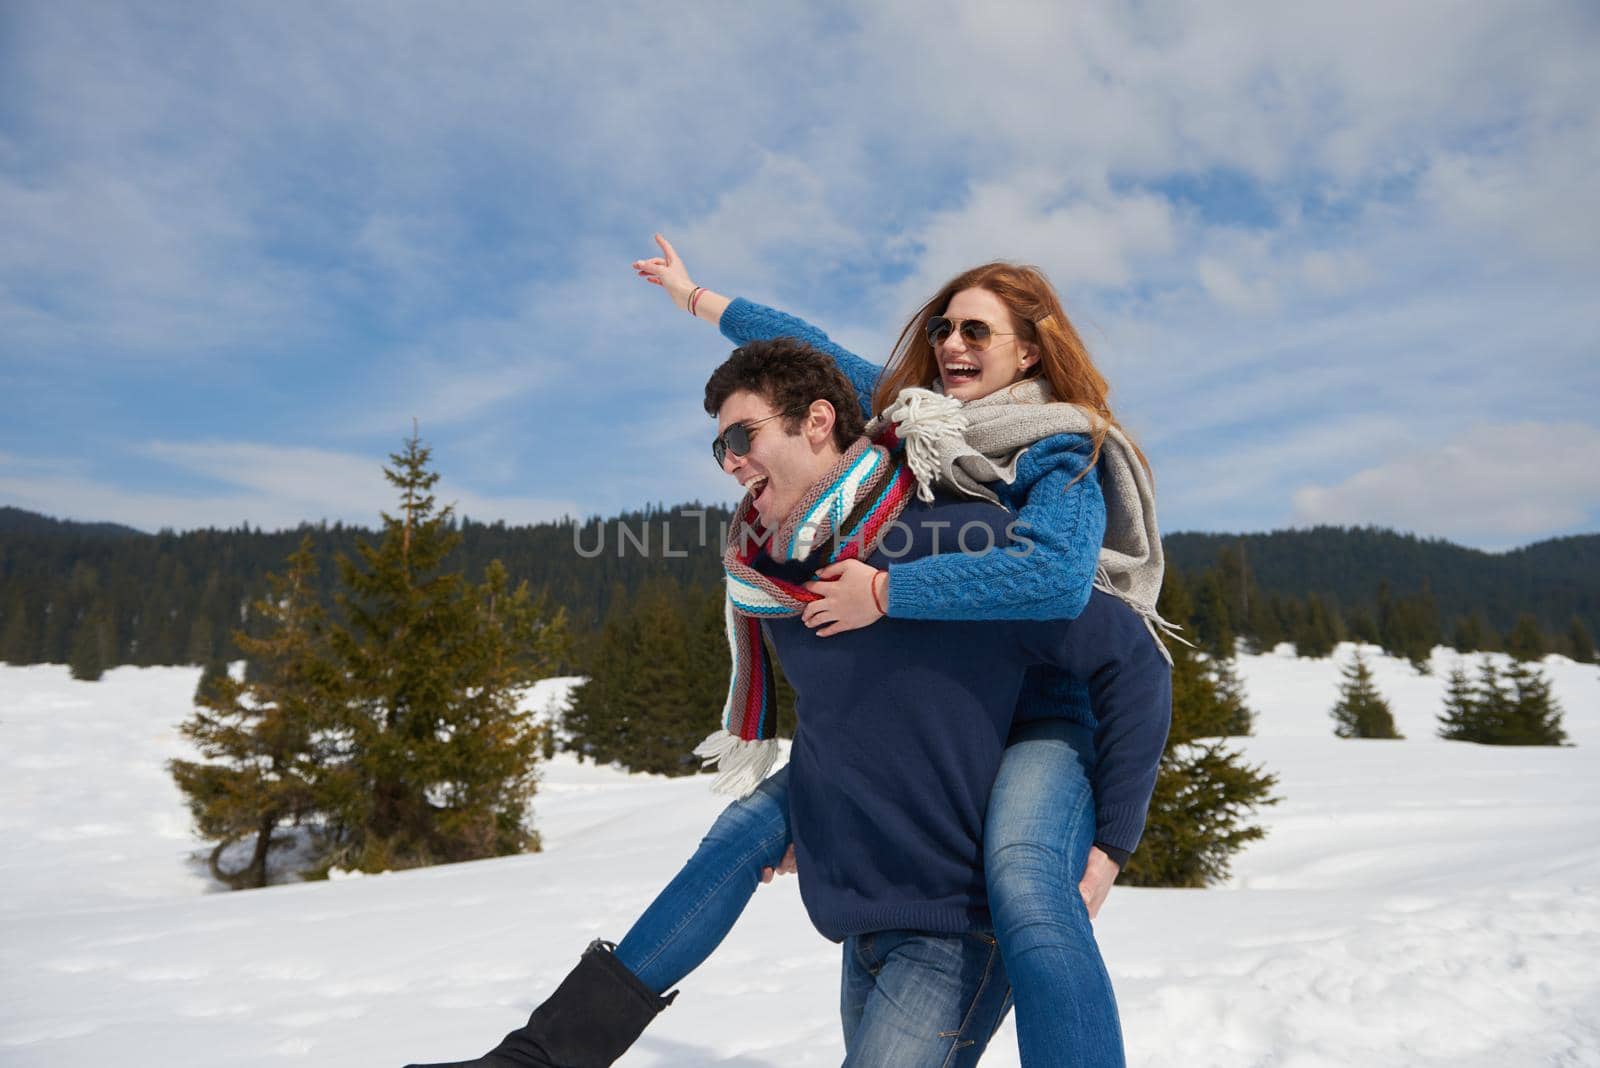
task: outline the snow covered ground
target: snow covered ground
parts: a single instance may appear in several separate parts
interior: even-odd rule
[[[720,807],[703,781],[634,776],[556,758],[534,803],[544,853],[426,870],[230,893],[211,882],[164,761],[185,751],[174,725],[186,717],[198,670],[119,668],[94,685],[71,681],[64,667],[0,667],[0,1062],[4,1065],[384,1065],[478,1054],[520,1023],[593,937],[616,937],[690,852]],[[1338,664],[1279,653],[1240,659],[1258,731],[1240,745],[1280,776],[1281,804],[1262,813],[1270,835],[1240,856],[1230,885],[1203,891],[1115,889],[1096,927],[1117,988],[1133,1065],[1600,1066],[1600,670],[1553,657],[1547,661],[1575,748],[1501,749],[1442,742],[1432,735],[1444,674],[1455,655],[1440,649],[1431,678],[1384,657],[1373,663],[1406,741],[1337,741],[1330,728]],[[836,1011],[838,951],[809,928],[792,879],[761,890],[739,928],[622,1063],[626,1065],[835,1065],[841,1057]],[[1018,1064],[1010,1023],[993,1042],[986,1065]],[[549,679],[529,701],[544,708],[567,684]]]

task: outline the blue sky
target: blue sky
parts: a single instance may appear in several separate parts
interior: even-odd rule
[[[1113,407],[1153,458],[1164,530],[1255,530],[1316,523],[1381,524],[1495,549],[1600,526],[1600,10],[1588,3],[1106,4],[448,4],[110,4],[12,0],[0,21],[0,504],[151,529],[335,519],[370,524],[391,499],[378,467],[417,421],[444,477],[441,495],[473,518],[522,521],[731,494],[710,459],[699,390],[729,346],[628,271],[665,231],[700,283],[803,314],[863,355],[881,360],[908,314],[956,270],[998,256],[1045,267],[1114,387]]]

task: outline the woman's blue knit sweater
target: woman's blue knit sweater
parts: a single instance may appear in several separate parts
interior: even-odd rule
[[[1037,620],[1077,618],[1089,601],[1107,517],[1097,469],[1091,468],[1080,478],[1093,451],[1087,436],[1063,434],[1044,439],[1028,449],[1019,462],[1014,483],[991,485],[1015,520],[1014,530],[1033,544],[1028,553],[942,554],[889,565],[888,615],[892,618],[928,620]],[[720,319],[720,330],[734,344],[784,337],[798,338],[833,358],[854,387],[865,417],[872,418],[872,394],[884,369],[839,346],[813,324],[775,309],[740,298],[732,300]],[[1097,753],[1127,755],[1138,747],[1121,735],[1127,723],[1101,723],[1093,711],[1085,683],[1050,665],[1030,667],[1016,705],[1015,722],[1060,717],[1094,726]],[[1149,794],[1147,776],[1122,760],[1100,761],[1094,776],[1097,811],[1097,844],[1124,865],[1141,836]]]

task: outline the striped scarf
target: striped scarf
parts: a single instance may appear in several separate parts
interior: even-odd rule
[[[761,631],[761,620],[796,616],[819,596],[798,585],[761,574],[752,565],[764,542],[752,534],[757,517],[749,494],[735,510],[723,558],[727,593],[725,619],[732,660],[732,676],[721,727],[693,750],[706,766],[717,765],[716,792],[745,796],[761,782],[776,759],[774,676]],[[892,428],[873,442],[864,437],[855,442],[832,468],[817,481],[764,545],[774,562],[804,561],[814,570],[839,560],[869,557],[911,498],[917,482],[907,466],[890,454],[897,440]]]

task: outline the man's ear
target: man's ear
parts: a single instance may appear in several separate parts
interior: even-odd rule
[[[831,403],[824,399],[817,399],[812,402],[808,409],[804,429],[809,442],[816,447],[831,439],[837,417],[837,413]]]

